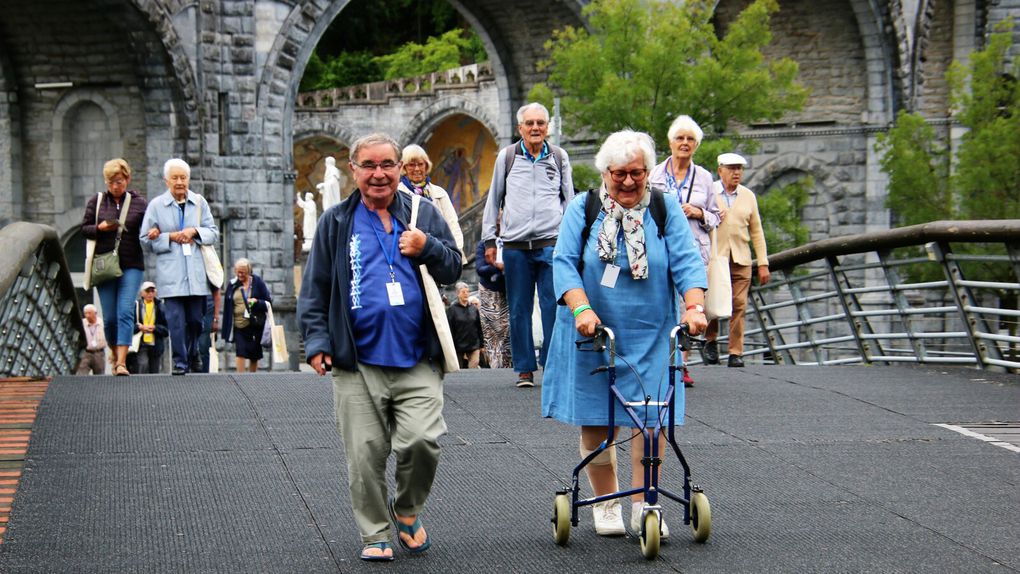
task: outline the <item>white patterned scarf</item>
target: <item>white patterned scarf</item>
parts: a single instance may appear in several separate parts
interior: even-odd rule
[[[610,197],[604,183],[598,192],[605,215],[597,237],[597,249],[600,260],[609,263],[615,262],[617,254],[617,237],[622,220],[625,244],[632,278],[636,280],[648,278],[647,254],[643,222],[650,200],[650,194],[646,187],[644,195],[638,204],[632,208],[625,208]]]

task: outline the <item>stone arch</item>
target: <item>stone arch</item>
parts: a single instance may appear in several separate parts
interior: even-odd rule
[[[833,225],[833,215],[838,201],[847,195],[848,189],[845,183],[838,178],[828,163],[819,158],[807,154],[788,152],[771,158],[762,165],[756,167],[751,175],[743,184],[749,188],[763,194],[777,183],[795,173],[802,173],[814,177],[815,185],[809,193],[809,200],[805,210],[805,218],[814,224],[810,226],[812,240],[828,237],[830,229]]]
[[[138,181],[137,186],[162,182],[161,165],[171,155],[185,158],[193,166],[195,179],[200,179],[203,111],[195,66],[184,48],[187,44],[181,36],[174,19],[187,10],[199,10],[196,0],[127,0],[137,9],[137,15],[131,13],[126,28],[137,56],[138,77],[145,80],[140,87],[145,102],[146,132],[147,182]],[[156,71],[165,72],[162,77]]]
[[[397,140],[401,142],[414,142],[423,141],[428,133],[437,125],[452,115],[459,114],[471,117],[486,127],[496,140],[498,145],[505,145],[510,143],[510,132],[505,130],[501,133],[496,123],[482,107],[472,102],[456,97],[443,97],[419,112],[408,124]]]
[[[862,119],[862,123],[887,124],[893,120],[901,98],[901,93],[895,81],[899,67],[898,63],[902,55],[897,49],[898,43],[894,32],[886,34],[885,30],[891,28],[890,3],[865,0],[849,0],[857,19],[860,35],[865,51],[869,98],[867,107],[868,117]]]
[[[318,136],[331,138],[350,148],[358,137],[334,118],[326,115],[318,116],[300,116],[300,118],[293,128],[293,140],[297,141],[311,137]]]
[[[806,58],[815,59],[814,70],[801,61],[801,78],[806,73],[823,73],[814,85],[830,90],[828,96],[833,106],[842,109],[836,116],[836,121],[843,124],[874,123],[885,124],[892,115],[894,97],[892,80],[895,70],[894,40],[885,31],[889,20],[887,4],[868,0],[828,0],[823,8],[803,0],[784,2],[782,9],[773,19],[774,40],[766,50],[769,56],[790,56],[799,61]],[[713,9],[716,21],[730,22],[750,0],[716,0]],[[839,35],[838,40],[853,51],[853,60],[821,57],[826,49],[833,50],[833,38],[819,36],[825,33]],[[833,119],[807,110],[799,114],[792,114],[790,119],[796,123]],[[845,100],[852,97],[864,99],[861,106],[851,108]],[[805,26],[799,19],[822,18],[816,25]],[[819,105],[822,94],[816,91],[809,99],[809,105],[813,102]],[[791,22],[789,31],[777,31],[777,24]],[[836,25],[835,16],[842,17],[843,26]],[[862,68],[846,69],[858,61]],[[823,30],[815,30],[821,22]],[[812,42],[818,42],[817,46],[812,49]]]
[[[93,115],[91,109],[97,113],[91,121],[103,121],[106,129],[94,135],[107,139],[108,147],[92,150],[98,155],[90,160],[104,162],[111,157],[119,157],[123,151],[121,140],[122,134],[117,107],[99,91],[92,89],[74,89],[63,96],[54,108],[52,119],[52,138],[50,144],[50,156],[53,178],[53,209],[58,214],[57,227],[60,232],[67,231],[69,224],[79,224],[84,202],[74,201],[74,164],[84,159],[75,155],[75,136],[81,132],[74,127],[87,127],[76,124],[85,112]],[[93,177],[102,171],[93,171]],[[78,220],[70,219],[76,215]]]

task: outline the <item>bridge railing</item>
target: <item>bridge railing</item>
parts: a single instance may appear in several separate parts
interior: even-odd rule
[[[1019,371],[1020,363],[1018,328],[1020,313],[1020,220],[942,221],[872,233],[823,240],[769,256],[772,279],[766,286],[754,285],[749,296],[744,357],[782,364],[832,365],[850,363],[898,363],[953,364]]]
[[[72,279],[56,230],[48,226],[17,221],[0,230],[0,321],[0,377],[42,377],[73,372],[84,344],[85,336]]]

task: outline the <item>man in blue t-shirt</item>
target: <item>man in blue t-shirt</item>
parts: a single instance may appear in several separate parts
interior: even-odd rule
[[[331,371],[337,420],[347,456],[350,498],[364,546],[360,558],[372,561],[394,560],[389,523],[396,525],[399,544],[412,554],[428,550],[432,542],[419,520],[435,476],[439,453],[438,438],[447,430],[442,414],[443,358],[438,336],[427,306],[419,267],[423,264],[435,280],[446,285],[459,279],[462,256],[440,212],[430,202],[421,202],[414,228],[410,224],[412,196],[399,193],[400,147],[392,138],[380,133],[360,138],[352,147],[350,166],[358,186],[349,198],[325,211],[319,220],[302,283],[297,309],[309,364],[322,376]],[[396,456],[395,496],[388,499],[385,475],[386,461],[391,452]]]

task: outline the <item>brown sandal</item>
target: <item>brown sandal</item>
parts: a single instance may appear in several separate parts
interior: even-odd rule
[[[115,370],[115,376],[129,376],[130,374],[129,370],[127,369],[126,365],[122,364],[117,364]]]

